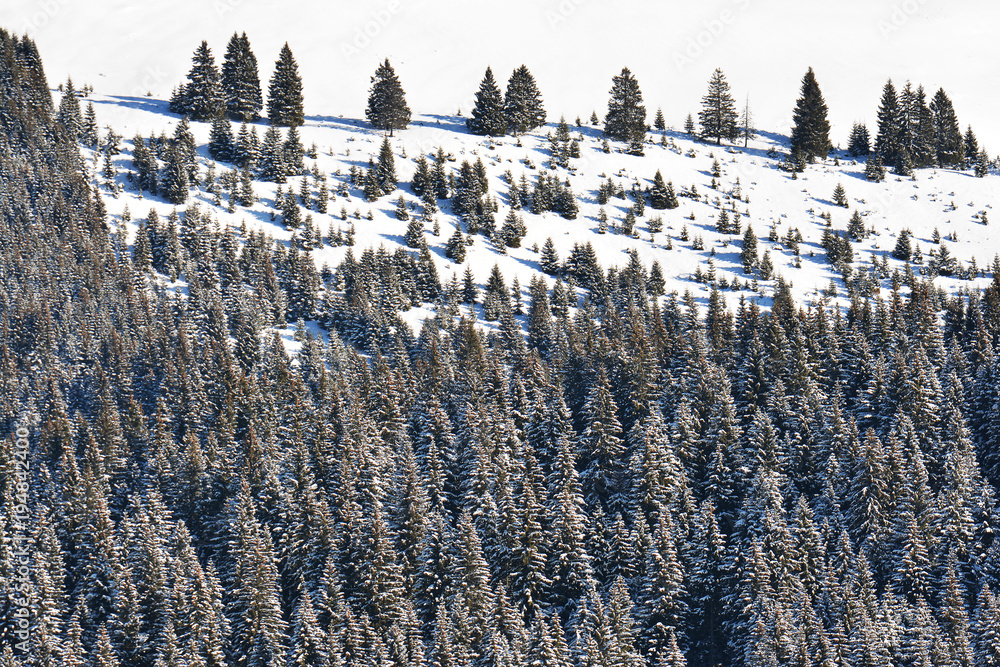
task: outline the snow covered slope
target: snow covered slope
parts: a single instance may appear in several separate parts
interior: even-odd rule
[[[782,150],[803,71],[812,64],[831,111],[834,142],[844,144],[852,120],[866,120],[871,127],[885,77],[947,88],[963,125],[972,122],[983,145],[1000,147],[1000,130],[988,116],[997,90],[983,85],[992,67],[983,31],[1000,8],[955,9],[931,0],[878,8],[863,2],[821,3],[733,0],[677,9],[670,3],[595,0],[515,1],[494,5],[446,0],[295,4],[295,11],[255,0],[69,3],[54,0],[6,3],[0,23],[36,37],[52,84],[71,74],[78,87],[90,83],[100,126],[109,125],[125,137],[172,131],[179,118],[167,112],[166,98],[188,71],[193,48],[206,38],[219,61],[233,30],[246,30],[260,64],[264,86],[281,44],[289,41],[303,74],[307,120],[301,131],[304,144],[321,148],[316,166],[338,184],[353,164],[365,167],[382,140],[362,119],[370,76],[379,60],[390,57],[407,92],[415,123],[392,139],[402,191],[409,201],[419,202],[406,188],[416,156],[442,147],[461,161],[482,158],[490,174],[490,190],[499,200],[498,224],[508,212],[504,171],[533,180],[548,159],[545,134],[564,113],[582,147],[571,172],[560,171],[580,200],[580,216],[575,220],[523,212],[528,231],[522,247],[500,256],[486,239],[479,236],[466,261],[482,284],[496,262],[509,282],[516,276],[524,289],[540,267],[533,248],[551,236],[562,259],[574,243],[592,242],[603,266],[625,264],[633,247],[647,266],[656,259],[665,269],[668,291],[691,291],[704,302],[708,289],[691,277],[711,259],[719,278],[746,280],[739,261],[739,238],[715,232],[716,200],[724,205],[737,180],[749,203],[737,202],[741,226],[752,225],[780,275],[792,283],[795,297],[811,303],[837,277],[819,245],[826,224],[819,214],[830,212],[834,230],[845,230],[851,211],[859,210],[877,234],[855,246],[856,268],[865,270],[873,257],[893,248],[900,229],[909,228],[926,257],[935,228],[957,259],[986,267],[1000,248],[977,214],[991,213],[1000,198],[996,175],[983,179],[947,170],[920,170],[913,181],[890,176],[882,185],[865,181],[863,165],[843,159],[813,166],[793,181],[768,149]],[[762,136],[745,149],[707,145],[668,129],[670,148],[649,144],[644,157],[601,152],[600,128],[585,123],[593,109],[603,117],[612,78],[623,66],[631,67],[642,87],[650,119],[660,105],[669,124],[679,128],[686,113],[696,112],[711,69],[722,66],[738,99],[749,93]],[[458,109],[467,114],[486,65],[492,65],[502,86],[512,69],[523,62],[533,71],[545,99],[551,125],[524,138],[520,148],[512,137],[494,141],[468,135]],[[665,230],[651,241],[647,226],[651,210],[638,223],[639,238],[597,233],[596,187],[609,176],[627,189],[636,181],[647,187],[658,169],[678,189],[696,187],[702,199],[681,198],[679,209],[661,212]],[[358,247],[401,245],[406,224],[393,216],[397,193],[368,205],[356,189],[332,202],[328,215],[312,214],[321,232],[355,223]],[[259,203],[231,214],[222,207],[212,211],[221,224],[263,228],[279,239],[291,237],[273,218],[275,184],[254,183]],[[426,233],[443,281],[465,270],[444,258],[443,248],[456,220],[445,208],[438,236]],[[120,216],[127,204],[135,220],[155,206],[163,216],[174,207],[159,199],[142,199],[128,190],[107,202],[109,212]],[[796,227],[802,234],[801,258],[766,237],[773,224],[779,237]],[[347,249],[326,247],[313,253],[318,264],[337,265]],[[726,292],[731,306],[740,295],[767,303],[768,284],[755,291]],[[623,219],[628,203],[614,198],[605,208],[613,224]],[[838,182],[845,187],[851,207],[835,207],[830,200]],[[192,124],[207,163],[208,125]],[[130,166],[128,143],[117,163],[120,184]],[[713,160],[722,163],[718,188],[710,189]],[[940,277],[937,282],[951,291],[971,283]],[[341,206],[363,218],[340,221]],[[194,194],[203,208],[212,207],[209,196]],[[927,47],[959,43],[962,51]],[[691,241],[679,240],[685,226]],[[578,115],[585,126],[571,126]],[[691,247],[699,236],[704,248]]]
[[[568,179],[579,200],[580,217],[569,221],[552,212],[536,215],[521,210],[528,232],[520,247],[501,256],[487,239],[478,236],[465,261],[482,284],[496,262],[510,282],[516,276],[524,289],[539,269],[539,256],[531,249],[551,236],[562,259],[576,243],[592,242],[603,266],[625,265],[628,249],[635,249],[647,267],[656,259],[665,271],[668,291],[690,291],[704,299],[708,287],[692,280],[697,270],[708,271],[710,258],[722,279],[748,281],[739,262],[740,238],[715,231],[719,204],[728,209],[735,203],[743,230],[750,223],[761,240],[760,255],[769,250],[777,274],[791,282],[796,297],[812,303],[838,276],[819,244],[827,225],[819,214],[830,213],[833,230],[845,231],[851,212],[858,210],[875,235],[854,245],[857,268],[866,269],[874,257],[893,250],[898,232],[907,227],[926,257],[936,228],[952,255],[966,264],[975,258],[980,267],[987,267],[1000,248],[977,216],[1000,206],[995,174],[980,180],[968,173],[932,169],[917,171],[916,180],[889,175],[884,183],[871,183],[864,179],[864,164],[843,159],[837,167],[832,159],[810,167],[796,179],[780,168],[781,158],[768,156],[784,138],[768,132],[745,148],[708,145],[674,132],[667,132],[671,146],[649,143],[642,158],[620,152],[603,153],[600,128],[585,125],[570,130],[580,141],[581,157],[570,161],[574,171],[557,170],[561,179]],[[541,129],[521,139],[522,147],[511,137],[494,140],[467,134],[460,116],[416,116],[411,127],[392,140],[401,189],[370,204],[357,189],[330,202],[327,215],[311,212],[319,230],[356,228],[358,248],[385,244],[391,250],[402,243],[407,223],[394,218],[395,203],[399,193],[419,209],[419,201],[407,188],[418,154],[431,155],[439,146],[456,158],[450,167],[482,157],[490,177],[490,190],[499,200],[498,225],[509,211],[503,174],[509,170],[516,180],[524,173],[531,184],[548,163],[548,143]],[[678,191],[696,189],[701,200],[680,196],[678,209],[654,212],[649,206],[636,225],[639,238],[598,231],[597,187],[608,176],[628,190],[634,182],[647,187],[659,169]],[[383,136],[362,122],[336,117],[311,118],[301,130],[303,143],[320,147],[316,165],[336,185],[347,180],[351,165],[363,167],[376,158]],[[115,98],[94,95],[100,121],[115,117],[114,128],[129,138],[137,131],[172,131],[179,119],[167,113],[165,101],[140,109],[121,106]],[[276,184],[254,182],[259,203],[228,214],[224,205],[212,211],[221,224],[263,229],[280,240],[292,236],[274,217]],[[438,215],[441,234],[425,233],[443,280],[466,269],[445,259],[444,246],[458,219],[446,210]],[[134,219],[144,215],[153,206],[166,216],[173,206],[157,198],[138,199],[120,175],[125,192],[107,201],[108,212],[119,215],[128,205]],[[803,236],[799,259],[784,245],[766,241],[772,224],[780,238],[796,228]],[[347,248],[326,246],[312,252],[318,264],[338,265]],[[613,198],[604,206],[613,227],[622,221],[632,201]],[[207,163],[208,124],[192,123],[203,162]],[[833,206],[832,193],[838,184],[845,186],[850,208]],[[664,230],[651,241],[647,223],[654,214],[663,217]],[[938,282],[951,291],[970,283],[940,276]],[[212,209],[211,196],[193,190],[193,201]],[[122,175],[131,167],[128,149],[116,162]],[[722,174],[713,190],[711,173],[714,160],[719,159]],[[738,181],[745,202],[728,198]],[[349,212],[349,221],[339,219],[342,207]],[[289,185],[297,190],[300,179],[292,178]],[[890,268],[904,265],[889,258]],[[693,247],[700,236],[703,249]],[[745,289],[747,299],[758,296]],[[685,228],[689,241],[680,240]]]

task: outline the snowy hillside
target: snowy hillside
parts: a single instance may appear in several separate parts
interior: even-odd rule
[[[905,59],[882,58],[878,69],[865,65],[866,49],[895,52],[884,45],[830,51],[796,35],[778,60],[770,50],[747,51],[747,37],[767,28],[758,23],[772,10],[747,2],[720,3],[682,21],[667,21],[665,10],[630,2],[614,13],[602,2],[535,3],[490,17],[488,32],[462,27],[476,25],[469,3],[421,3],[353,4],[326,20],[306,20],[324,12],[318,5],[279,17],[252,2],[222,1],[194,6],[115,3],[109,13],[82,12],[71,4],[40,15],[24,2],[25,29],[39,40],[53,86],[66,73],[78,86],[91,85],[98,123],[125,136],[125,152],[114,160],[121,193],[107,199],[107,209],[119,217],[128,206],[134,230],[151,207],[164,216],[175,207],[156,197],[141,200],[129,182],[131,137],[172,133],[180,117],[167,111],[169,92],[184,80],[193,47],[205,37],[219,62],[232,30],[249,30],[266,88],[272,55],[285,40],[293,46],[304,80],[306,123],[300,130],[304,146],[317,145],[320,154],[305,166],[329,177],[332,190],[347,182],[351,166],[363,168],[377,155],[382,135],[362,119],[369,78],[380,58],[392,57],[414,113],[414,123],[391,139],[402,193],[416,214],[420,201],[407,188],[417,155],[432,156],[440,146],[452,157],[451,172],[463,161],[484,160],[501,224],[509,210],[505,172],[533,183],[550,160],[546,137],[564,112],[582,153],[557,174],[579,198],[580,214],[575,220],[521,210],[528,231],[521,245],[501,256],[487,238],[478,237],[463,266],[448,261],[443,250],[457,220],[444,201],[436,236],[428,224],[426,238],[443,281],[469,267],[482,285],[494,264],[525,289],[539,269],[539,249],[550,236],[562,260],[575,244],[592,243],[603,267],[626,264],[633,248],[647,268],[656,260],[664,270],[666,292],[691,292],[704,304],[710,285],[693,277],[713,270],[723,288],[739,280],[740,289],[724,293],[731,307],[741,296],[767,304],[775,278],[783,276],[802,303],[815,303],[835,281],[839,298],[846,296],[843,283],[820,245],[830,214],[832,231],[845,232],[850,215],[857,210],[874,235],[854,245],[855,270],[865,271],[894,247],[900,230],[909,229],[924,255],[935,248],[935,229],[954,258],[986,269],[997,252],[985,224],[1000,193],[992,178],[976,179],[968,172],[922,169],[913,180],[890,175],[884,184],[865,181],[864,166],[837,152],[794,179],[780,167],[802,71],[814,65],[831,111],[833,143],[844,146],[851,120],[873,117],[884,78],[911,76],[929,87],[948,86],[963,124],[983,120],[984,95],[975,68],[949,69],[925,50],[911,54],[907,47],[932,24],[943,32],[968,22],[940,19],[935,2],[897,16],[870,9],[841,22],[845,30],[868,32],[867,44],[881,32],[908,51]],[[501,83],[522,60],[534,71],[548,111],[548,125],[518,140],[479,138],[466,132],[465,119],[485,65],[492,64]],[[703,143],[679,131],[688,112],[697,112],[710,67],[724,65],[738,101],[748,93],[761,134],[746,147]],[[623,63],[633,68],[643,89],[649,124],[658,106],[664,109],[668,130],[649,132],[644,157],[627,155],[621,143],[602,153],[602,126],[589,124],[591,110],[604,117],[611,77]],[[394,216],[398,192],[370,204],[354,186],[331,202],[327,213],[310,212],[320,233],[356,227],[356,248],[402,245],[406,224]],[[599,234],[597,189],[609,177],[625,190],[648,187],[658,169],[679,193],[698,192],[698,197],[681,197],[678,209],[647,212],[637,220],[635,237],[615,233],[632,200],[613,198],[604,207],[612,230]],[[258,204],[229,212],[202,189],[192,199],[224,225],[261,229],[280,240],[293,236],[276,218],[275,183],[254,182]],[[738,210],[741,230],[751,225],[775,268],[770,280],[753,280],[742,272],[739,235],[717,233],[716,220],[721,209]],[[347,248],[327,245],[312,252],[318,266],[337,267]],[[208,164],[209,124],[192,123],[204,174]],[[63,47],[70,30],[94,36],[83,53]],[[683,45],[692,38],[707,45],[649,55],[649,42]],[[807,9],[794,22],[809,25],[831,21],[828,11]],[[831,200],[838,183],[846,189],[848,208],[835,206]],[[940,276],[938,283],[951,292],[970,283]],[[647,225],[654,214],[663,218],[663,232],[652,236]],[[994,127],[984,121],[975,128],[986,146]],[[780,239],[800,234],[799,257]],[[699,36],[701,30],[721,31],[720,38]],[[715,159],[721,164],[720,178],[711,176]],[[517,50],[502,35],[519,36]],[[879,275],[883,289],[890,284],[884,271]],[[298,190],[301,179],[292,178],[288,187]],[[889,271],[904,264],[889,258]],[[172,21],[181,11],[192,20]],[[217,177],[230,168],[220,163]]]
[[[708,286],[692,281],[696,270],[712,257],[720,278],[748,280],[739,261],[739,237],[716,233],[717,201],[736,206],[744,230],[749,223],[771,254],[776,273],[793,284],[793,293],[808,303],[838,275],[819,244],[826,225],[819,214],[829,212],[836,230],[845,231],[852,211],[859,210],[876,235],[854,246],[860,268],[870,264],[872,254],[892,251],[898,231],[908,227],[924,253],[932,249],[933,230],[958,241],[943,241],[957,259],[987,268],[998,248],[990,243],[990,228],[975,217],[983,210],[990,214],[1000,195],[992,178],[978,180],[969,173],[931,169],[918,171],[915,181],[890,175],[883,184],[865,181],[864,167],[843,156],[839,167],[832,160],[810,167],[798,180],[780,169],[780,157],[768,157],[768,149],[782,150],[785,138],[768,132],[747,147],[707,144],[668,130],[668,148],[652,142],[641,157],[624,154],[620,143],[611,154],[603,154],[600,127],[570,127],[573,137],[582,136],[580,158],[570,160],[572,171],[558,170],[579,198],[580,216],[569,221],[552,212],[536,215],[520,210],[528,230],[520,248],[512,248],[502,257],[486,238],[478,237],[466,260],[482,283],[496,262],[509,281],[516,276],[524,287],[538,268],[538,255],[530,249],[551,237],[564,260],[574,243],[592,243],[604,267],[628,263],[627,249],[635,249],[647,267],[655,260],[664,267],[668,290],[706,296]],[[490,192],[499,195],[498,224],[509,211],[503,174],[509,170],[516,180],[524,173],[532,183],[549,161],[545,132],[554,130],[553,124],[522,139],[520,148],[513,137],[490,139],[467,134],[463,118],[445,115],[417,116],[410,128],[391,139],[403,196],[419,209],[419,200],[407,189],[418,154],[430,156],[440,147],[457,159],[450,166],[454,172],[462,161],[482,158],[490,176]],[[314,164],[336,184],[347,181],[351,166],[365,167],[377,156],[383,136],[364,121],[330,116],[310,119],[300,130],[305,147],[315,143],[321,152]],[[320,232],[355,225],[357,247],[402,245],[407,223],[395,219],[396,193],[369,204],[353,186],[348,197],[331,200],[327,215],[311,212]],[[623,220],[632,200],[613,198],[605,207],[613,230],[599,235],[596,190],[607,176],[628,190],[635,181],[647,188],[658,169],[679,190],[696,188],[701,200],[681,197],[679,209],[647,212],[637,223],[638,239],[615,233],[613,226]],[[171,134],[179,118],[168,113],[165,102],[149,103],[148,108],[123,110],[113,97],[93,95],[99,121],[118,116],[115,130],[129,138],[137,132]],[[253,184],[260,203],[230,214],[223,208],[212,211],[222,224],[262,229],[278,239],[290,239],[293,233],[271,218],[277,185],[258,181]],[[124,177],[132,165],[127,151],[116,160],[124,193],[107,201],[108,212],[120,215],[127,204],[134,219],[144,216],[151,206],[164,218],[174,206],[158,198],[138,199]],[[466,268],[447,261],[442,250],[457,221],[445,201],[437,237],[428,226],[426,240],[435,253],[442,280]],[[802,233],[799,268],[794,253],[780,243],[765,242],[773,223],[780,238],[794,228]],[[337,266],[347,249],[326,246],[313,252],[318,265]],[[201,148],[203,169],[207,163],[208,124],[191,124]],[[830,199],[839,182],[849,197],[850,208],[835,207]],[[651,243],[647,221],[656,214],[663,218],[664,229]],[[723,172],[712,190],[712,164],[718,158]],[[745,204],[729,198],[738,179]],[[964,282],[939,276],[942,285],[954,290]],[[193,199],[210,208],[211,197],[202,191]],[[697,236],[703,238],[703,251],[691,248]],[[340,220],[341,207],[347,207],[351,221]],[[679,240],[686,227],[690,241]],[[291,178],[291,185],[297,192],[299,179]],[[890,267],[904,266],[890,258]],[[649,141],[661,134],[651,131]],[[220,164],[219,176],[228,168]],[[365,219],[370,209],[375,219]]]

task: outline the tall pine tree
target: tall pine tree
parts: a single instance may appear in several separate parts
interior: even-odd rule
[[[895,165],[900,157],[902,149],[901,141],[903,129],[902,124],[902,115],[899,102],[894,85],[890,79],[884,86],[880,106],[878,110],[878,131],[874,145],[874,149],[884,165]]]
[[[488,67],[483,80],[477,93],[475,105],[472,111],[472,117],[466,121],[469,132],[479,135],[500,136],[506,134],[507,120],[504,110],[504,101],[503,96],[494,78],[491,68]]]
[[[228,44],[221,72],[221,86],[227,112],[236,120],[251,122],[259,118],[263,103],[257,60],[251,49],[246,33],[241,35],[233,34]]]
[[[730,91],[730,87],[721,69],[716,69],[710,78],[708,91],[702,100],[702,109],[699,113],[699,119],[702,129],[702,137],[716,140],[717,145],[721,145],[722,138],[733,140],[737,138],[739,133],[735,103]]]
[[[215,64],[214,58],[206,42],[202,41],[193,56],[193,63],[192,68],[188,75],[188,82],[185,87],[185,110],[192,120],[199,121],[207,121],[215,118],[222,114],[224,105],[219,72]]]
[[[959,124],[951,101],[942,87],[935,94],[929,106],[933,119],[933,132],[937,165],[941,167],[960,167],[964,161],[965,156],[963,139]]]
[[[302,83],[298,70],[297,64],[287,43],[281,49],[269,86],[268,97],[268,117],[271,124],[278,126],[298,126],[304,122]]]
[[[387,58],[377,69],[375,75],[371,78],[372,83],[365,115],[375,128],[389,131],[389,136],[393,136],[393,131],[397,129],[405,129],[410,121],[411,113],[405,98],[405,94],[395,73]]]
[[[608,111],[605,117],[605,134],[614,139],[625,142],[632,142],[641,141],[645,135],[646,127],[646,112],[638,82],[627,67],[622,70],[620,75],[614,77],[608,105]]]
[[[810,162],[817,157],[824,158],[833,147],[829,138],[830,126],[827,116],[827,107],[811,66],[802,79],[801,93],[793,113],[793,126],[791,136],[791,150]]]
[[[545,124],[546,114],[538,88],[534,79],[527,67],[523,64],[513,72],[508,82],[506,90],[504,112],[507,122],[507,129],[516,135],[530,131]]]

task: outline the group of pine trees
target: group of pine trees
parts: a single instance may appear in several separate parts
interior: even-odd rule
[[[887,166],[900,175],[909,176],[915,168],[936,166],[963,170],[973,166],[977,176],[985,176],[991,164],[988,154],[980,147],[971,127],[962,133],[951,101],[943,88],[937,91],[929,103],[922,85],[914,89],[909,81],[898,94],[890,79],[885,85],[878,113],[878,132],[873,141],[864,123],[854,123],[849,137],[847,153],[855,157],[867,157],[866,174],[869,180],[883,180]],[[787,167],[798,173],[817,158],[825,158],[833,150],[827,106],[813,71],[810,67],[802,80],[801,92],[794,108]],[[720,69],[712,74],[700,114],[703,138],[715,140],[718,145],[723,138],[733,141],[741,135],[740,123],[729,87]],[[693,123],[689,117],[687,132],[694,132]],[[749,135],[749,122],[743,132]]]
[[[962,135],[951,101],[943,89],[939,89],[929,104],[922,86],[914,90],[908,81],[898,95],[890,79],[885,85],[878,113],[878,131],[873,144],[865,124],[855,123],[849,136],[848,153],[853,156],[873,156],[865,173],[870,180],[882,180],[886,164],[900,175],[910,175],[914,168],[934,166],[964,169],[974,165],[977,176],[985,176],[991,164],[987,153],[980,148],[971,127]],[[260,117],[263,106],[256,59],[246,36],[235,34],[230,39],[221,72],[216,66],[206,41],[196,49],[187,82],[174,90],[169,109],[197,121],[222,121],[227,117],[250,123]],[[545,125],[546,113],[535,80],[524,64],[512,73],[504,95],[488,66],[466,125],[470,133],[489,136],[519,135]],[[802,80],[801,94],[794,109],[787,168],[798,173],[818,157],[825,158],[832,149],[828,109],[811,67]],[[700,137],[720,145],[723,138],[733,142],[742,136],[747,141],[754,133],[748,100],[741,118],[722,69],[713,71],[699,114]],[[642,155],[646,130],[646,111],[636,78],[627,67],[613,79],[604,130],[607,137],[627,143],[631,154]],[[281,51],[268,90],[267,114],[271,125],[296,127],[304,122],[302,83],[294,57],[286,42]],[[411,116],[400,81],[387,58],[373,75],[366,114],[373,127],[392,133],[408,126]],[[666,128],[661,109],[655,123],[660,130]],[[685,132],[695,133],[691,115],[685,125]]]
[[[943,89],[939,89],[928,104],[922,85],[914,90],[910,81],[898,92],[890,79],[885,85],[878,110],[878,132],[871,150],[883,165],[893,167],[898,175],[909,176],[915,168],[933,166],[965,169],[975,164],[977,175],[985,175],[989,160],[985,152],[981,150],[971,127],[962,135],[952,103]]]
[[[0,442],[0,664],[13,665],[280,667],[359,664],[409,667],[774,665],[992,667],[1000,663],[1000,449],[1000,260],[988,288],[949,296],[920,280],[898,281],[887,298],[853,295],[848,309],[797,306],[780,280],[769,312],[744,301],[732,312],[714,289],[704,310],[691,295],[657,298],[663,276],[632,253],[624,266],[601,269],[590,245],[577,246],[563,262],[546,243],[543,268],[557,279],[534,278],[525,292],[495,267],[483,290],[470,275],[439,281],[429,253],[367,249],[319,272],[308,252],[234,229],[219,231],[195,208],[163,221],[149,214],[133,247],[112,226],[85,174],[74,131],[57,118],[35,43],[0,30],[0,211],[0,393],[0,430],[29,429],[29,466],[19,465],[13,436]],[[299,325],[295,361],[273,328],[298,318],[322,322],[323,338]],[[399,315],[417,302],[434,312],[415,333]],[[152,272],[175,271],[187,282],[183,295],[160,287]],[[469,312],[480,305],[498,325],[484,330]],[[14,633],[24,620],[31,632],[26,651]],[[460,179],[474,189],[478,176],[473,165]],[[28,519],[12,511],[27,492]],[[26,567],[30,586],[14,583]]]
[[[203,41],[195,51],[187,82],[175,89],[170,99],[170,110],[196,121],[208,121],[228,117],[245,122],[251,122],[259,119],[263,104],[257,61],[245,32],[241,36],[235,33],[229,41],[221,70],[216,67],[214,58],[207,42]],[[294,57],[287,43],[282,48],[269,84],[267,106],[268,120],[272,125],[297,127],[304,122],[302,83]]]
[[[937,91],[929,103],[923,86],[914,89],[910,81],[898,92],[890,79],[884,86],[878,113],[878,129],[873,141],[864,123],[854,123],[849,137],[847,153],[853,157],[867,156],[866,176],[869,180],[880,181],[885,177],[885,169],[890,166],[897,175],[910,176],[915,168],[934,167],[965,169],[974,165],[976,176],[985,176],[990,166],[990,158],[980,147],[970,126],[963,137],[952,102],[942,87]],[[791,170],[800,171],[817,157],[825,158],[832,149],[826,105],[811,67],[803,79],[801,94],[795,108],[788,160]]]
[[[506,93],[501,91],[492,73],[492,69],[488,67],[478,90],[475,95],[475,102],[470,117],[466,122],[468,130],[473,134],[499,137],[511,132],[516,136],[543,126],[546,120],[546,114],[541,96],[534,78],[526,66],[522,65],[513,72],[508,80]]]
[[[251,180],[256,179],[284,184],[288,177],[303,174],[305,170],[304,158],[306,153],[295,126],[290,127],[284,136],[278,126],[270,125],[261,139],[258,135],[255,126],[242,125],[238,134],[234,136],[228,120],[217,117],[213,122],[208,149],[213,161],[232,163],[239,173],[232,176],[240,182],[240,193],[235,195],[242,205],[249,206],[253,199]],[[162,197],[172,203],[180,205],[186,202],[191,188],[200,182],[195,141],[188,120],[185,116],[178,124],[172,137],[161,136],[145,138],[139,135],[133,139],[132,162],[134,170],[132,174],[133,184],[137,190]],[[218,186],[213,182],[206,182],[206,188],[212,190]]]

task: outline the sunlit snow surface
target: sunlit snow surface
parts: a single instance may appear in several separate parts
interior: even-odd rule
[[[889,176],[882,185],[864,181],[864,163],[819,164],[793,181],[766,152],[783,149],[802,74],[812,65],[830,109],[833,143],[845,146],[852,121],[861,120],[876,134],[875,113],[885,78],[924,84],[930,97],[940,85],[948,91],[963,127],[971,122],[983,147],[1000,147],[1000,130],[988,111],[996,107],[996,64],[987,30],[1000,19],[998,6],[958,7],[936,1],[898,3],[737,1],[687,4],[604,0],[517,0],[501,3],[430,1],[273,3],[235,0],[71,3],[6,2],[1,23],[36,38],[52,86],[71,74],[77,87],[90,84],[100,126],[110,125],[127,139],[116,166],[123,175],[130,166],[131,136],[172,131],[178,119],[166,111],[171,88],[184,81],[193,49],[206,38],[220,64],[231,33],[246,30],[259,63],[264,91],[280,46],[287,40],[303,75],[307,122],[301,130],[304,146],[319,146],[318,167],[336,184],[354,164],[365,168],[382,140],[362,119],[367,92],[376,64],[388,56],[399,75],[415,117],[412,126],[392,139],[405,198],[417,202],[406,187],[416,156],[442,147],[461,161],[483,158],[500,205],[498,224],[508,212],[504,171],[532,180],[548,159],[545,134],[564,113],[574,136],[584,135],[573,174],[560,170],[579,198],[580,218],[569,222],[552,213],[537,216],[523,211],[528,231],[522,247],[499,256],[486,238],[478,237],[466,260],[481,284],[497,262],[509,284],[516,275],[524,289],[538,270],[538,255],[530,250],[552,236],[562,259],[574,243],[593,242],[602,265],[623,265],[633,247],[647,266],[655,259],[664,267],[668,292],[691,290],[703,303],[708,289],[690,278],[713,252],[717,276],[742,279],[738,238],[715,233],[715,207],[683,197],[677,210],[647,213],[638,223],[639,239],[597,232],[596,188],[606,175],[628,188],[636,178],[645,188],[658,168],[677,190],[692,186],[721,200],[738,178],[751,203],[737,205],[743,227],[751,223],[777,269],[804,304],[816,301],[835,275],[818,243],[825,227],[818,214],[830,211],[834,229],[844,230],[855,208],[878,234],[854,246],[857,268],[867,267],[872,253],[892,250],[899,229],[910,228],[926,259],[934,228],[959,240],[945,243],[957,259],[987,267],[1000,246],[973,216],[983,210],[991,219],[1000,191],[996,174],[984,179],[945,170],[918,170],[916,181]],[[494,141],[466,134],[463,121],[487,64],[503,87],[512,69],[524,62],[534,74],[549,112],[550,125],[524,138],[520,148],[511,136]],[[644,93],[649,123],[662,106],[676,151],[649,144],[645,158],[601,151],[600,129],[587,123],[592,111],[604,117],[611,79],[625,65],[634,71]],[[740,105],[748,95],[761,136],[747,148],[705,145],[679,133],[687,113],[696,113],[710,72],[721,66]],[[331,201],[328,216],[312,213],[321,231],[349,224],[338,220],[341,206],[375,217],[356,221],[357,251],[381,243],[391,250],[402,243],[406,224],[393,217],[397,193],[368,205],[354,189],[352,199]],[[270,218],[276,185],[254,183],[261,202],[249,209],[213,211],[220,223],[265,229],[280,240],[290,234]],[[443,281],[464,271],[442,255],[456,218],[439,213],[441,235],[426,235]],[[165,216],[172,206],[128,191],[106,205],[116,216],[128,205],[135,222],[154,207]],[[803,233],[801,269],[793,268],[794,255],[765,239],[774,221],[780,236],[795,226]],[[326,247],[313,253],[318,264],[337,265],[347,249]],[[645,224],[653,213],[664,217],[664,230],[652,244]],[[615,198],[605,207],[613,223],[624,218],[627,202]],[[846,188],[851,208],[834,207],[830,200],[838,182]],[[710,190],[712,152],[723,167],[720,190]],[[703,252],[677,239],[685,223],[691,236],[704,238]],[[192,124],[206,162],[207,124]],[[755,292],[725,293],[731,307],[741,295],[757,299]],[[970,283],[938,277],[949,291]],[[207,196],[195,194],[203,209],[210,206]],[[664,248],[669,233],[675,249]],[[425,310],[407,317],[415,323]]]

